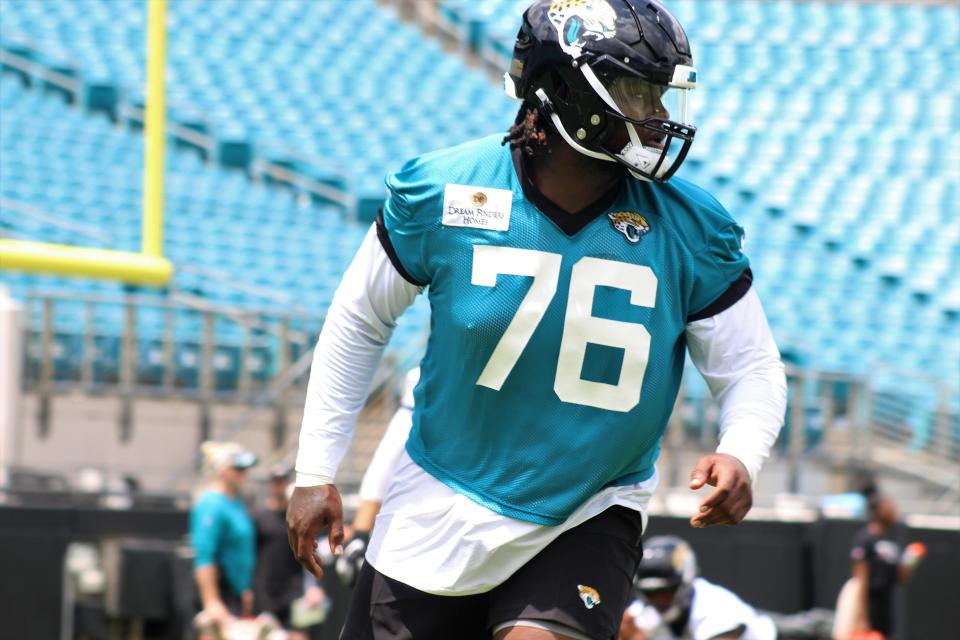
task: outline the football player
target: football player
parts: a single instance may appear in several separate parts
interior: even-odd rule
[[[634,580],[637,599],[628,608],[624,615],[618,640],[774,640],[777,636],[776,626],[771,618],[757,612],[729,590],[697,576],[698,571],[696,557],[691,547],[677,536],[656,536],[645,541],[642,561]]]
[[[695,137],[686,97],[698,83],[688,40],[680,24],[660,3],[649,0],[537,0],[524,13],[505,87],[522,103],[511,131],[416,157],[386,179],[390,195],[336,292],[315,352],[297,461],[297,486],[288,514],[289,539],[298,559],[318,575],[322,570],[314,554],[317,533],[329,525],[328,544],[342,554],[342,505],[334,480],[375,369],[398,316],[425,290],[431,303],[431,331],[415,395],[413,426],[371,536],[342,638],[613,638],[631,594],[632,570],[639,563],[645,507],[655,486],[659,443],[676,398],[687,350],[721,405],[721,437],[717,451],[698,460],[689,487],[713,486],[690,523],[698,527],[739,523],[752,505],[752,483],[782,424],[785,402],[785,374],[741,248],[742,230],[711,195],[674,175]]]

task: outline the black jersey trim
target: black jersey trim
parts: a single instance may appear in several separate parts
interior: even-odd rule
[[[748,292],[752,285],[752,270],[748,267],[741,274],[715,301],[702,310],[688,317],[687,323],[708,318],[718,314],[729,308],[738,301]]]
[[[525,197],[529,200],[568,236],[574,236],[591,222],[609,209],[620,194],[622,187],[622,180],[595,201],[578,212],[573,214],[563,209],[543,195],[533,182],[526,170],[526,164],[520,149],[515,149],[512,154],[514,165]]]
[[[378,211],[376,222],[376,228],[377,236],[390,261],[398,272],[405,280],[414,285],[420,287],[425,287],[430,283],[424,282],[420,282],[409,273],[402,264],[395,249],[390,240],[383,218],[383,211],[381,207]]]

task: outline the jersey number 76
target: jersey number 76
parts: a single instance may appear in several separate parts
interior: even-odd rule
[[[630,291],[630,304],[651,308],[655,306],[657,279],[650,267],[584,256],[572,267],[563,331],[558,358],[554,390],[562,401],[626,413],[638,404],[650,348],[650,335],[644,325],[595,317],[591,313],[596,286],[606,286]],[[499,274],[533,277],[532,283],[478,379],[476,384],[496,390],[500,389],[544,316],[557,290],[562,261],[561,254],[511,247],[475,245],[471,281],[474,286],[495,286]],[[588,343],[624,349],[623,360],[618,383],[613,385],[580,378]]]

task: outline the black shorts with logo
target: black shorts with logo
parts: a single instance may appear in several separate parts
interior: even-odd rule
[[[367,563],[361,571],[341,636],[341,640],[407,640],[490,639],[492,630],[502,623],[520,619],[555,623],[574,629],[591,638],[605,640],[615,638],[624,612],[630,601],[632,580],[642,554],[642,520],[639,512],[620,506],[615,506],[562,534],[503,583],[487,593],[465,596],[441,596],[425,593],[381,574]]]

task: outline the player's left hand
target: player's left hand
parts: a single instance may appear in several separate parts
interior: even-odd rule
[[[742,521],[752,506],[752,489],[748,471],[738,459],[728,454],[709,454],[700,459],[691,474],[689,488],[693,490],[699,489],[705,485],[716,487],[700,504],[698,513],[690,519],[691,526],[699,529],[714,525],[735,525]]]

